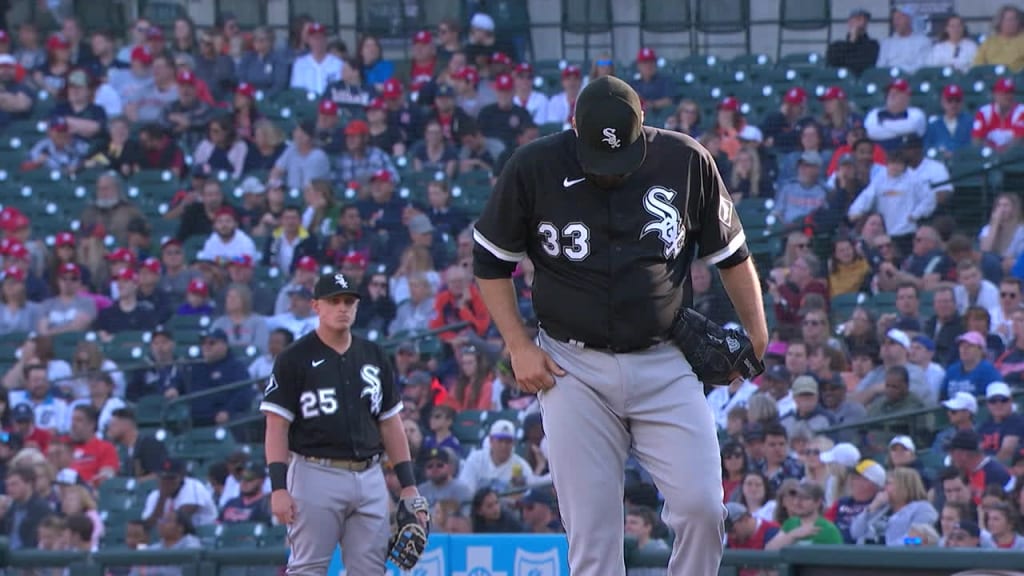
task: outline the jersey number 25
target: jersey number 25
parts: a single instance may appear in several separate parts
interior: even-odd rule
[[[301,394],[299,399],[303,418],[309,419],[324,415],[334,414],[338,409],[338,404],[336,396],[336,390],[329,388],[322,388],[315,391],[306,391]]]
[[[571,261],[582,261],[590,254],[590,229],[581,222],[572,222],[565,225],[560,232],[554,224],[547,222],[541,222],[538,226],[538,232],[541,237],[541,247],[550,257],[557,257],[562,254]],[[562,238],[568,239],[567,245],[563,246]]]

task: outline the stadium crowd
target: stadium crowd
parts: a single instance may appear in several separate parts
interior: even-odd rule
[[[30,22],[0,33],[0,131],[23,126],[45,108],[45,132],[21,156],[14,178],[53,173],[57,179],[95,173],[83,211],[29,217],[12,193],[0,213],[3,271],[0,337],[18,345],[0,386],[0,470],[6,479],[0,504],[0,529],[14,548],[93,549],[102,546],[200,547],[204,526],[269,522],[266,476],[258,448],[200,464],[174,448],[166,433],[140,428],[141,404],[214,390],[186,404],[196,428],[217,427],[250,415],[277,353],[317,326],[310,289],[320,270],[337,268],[363,286],[356,329],[379,340],[402,341],[393,351],[407,433],[438,532],[559,532],[557,498],[551,491],[542,420],[534,397],[517,392],[508,360],[472,278],[472,182],[488,185],[517,147],[569,124],[576,95],[589,79],[616,72],[616,55],[602,55],[586,67],[568,64],[546,85],[514,42],[497,37],[495,19],[483,12],[415,33],[406,65],[387,60],[376,37],[363,36],[352,53],[322,23],[299,17],[285,39],[265,27],[243,32],[229,13],[203,31],[181,18],[168,31],[138,19],[120,44],[120,31],[84,31],[72,17],[46,37]],[[1008,155],[1024,143],[1024,107],[1014,75],[1024,70],[1022,11],[1006,5],[980,45],[953,14],[936,40],[915,31],[910,9],[891,12],[892,35],[877,42],[865,32],[872,15],[855,9],[845,37],[827,46],[826,65],[861,74],[875,68],[900,69],[868,108],[858,109],[840,85],[813,94],[794,84],[760,122],[748,121],[749,103],[726,93],[710,118],[702,118],[701,101],[677,98],[678,84],[651,47],[620,69],[643,98],[649,117],[698,139],[714,154],[740,214],[761,213],[786,240],[780,254],[761,254],[774,326],[765,375],[708,394],[722,437],[723,496],[729,548],[775,549],[799,542],[1024,549],[1024,418],[1013,396],[1024,388],[1024,215],[1018,190],[1000,191],[983,229],[965,229],[950,217],[951,204],[981,200],[958,195],[945,162],[973,146]],[[635,461],[627,464],[625,531],[644,549],[667,549],[657,489]],[[990,102],[969,110],[955,75],[940,87],[939,109],[929,116],[906,77],[926,66],[962,71],[1000,65],[989,87]],[[722,324],[735,320],[713,271],[699,262],[691,269],[693,305]],[[106,495],[129,477],[143,486],[129,518],[105,507]],[[139,179],[165,171],[175,190],[155,212]],[[534,265],[525,260],[515,277],[524,319],[535,326],[530,301]],[[108,356],[127,337],[144,350],[132,366]],[[297,94],[312,114],[291,116],[270,105]],[[859,429],[849,424],[912,410],[914,415]],[[39,217],[76,222],[44,238]],[[437,347],[412,336],[438,329]],[[825,235],[828,252],[815,254],[813,240]],[[218,386],[248,380],[255,384],[223,391]],[[892,310],[870,305],[891,294]],[[205,331],[178,330],[193,321]]]

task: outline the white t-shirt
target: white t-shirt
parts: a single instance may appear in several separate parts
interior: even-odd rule
[[[62,434],[66,433],[69,429],[71,412],[67,403],[62,399],[49,395],[40,402],[34,402],[25,390],[14,390],[9,393],[9,405],[13,407],[22,404],[26,404],[32,407],[36,427]]]
[[[492,460],[488,446],[484,446],[472,452],[464,463],[459,475],[459,480],[466,484],[473,492],[484,487],[492,487],[500,491],[511,486],[513,467],[518,466],[528,486],[536,482],[535,476],[531,467],[527,461],[517,454],[513,453],[509,459],[501,464],[495,464]]]
[[[317,63],[312,54],[307,54],[297,59],[293,64],[290,84],[291,88],[300,89],[319,94],[323,94],[328,86],[342,79],[344,64],[341,60],[328,52],[321,61]]]
[[[733,409],[739,407],[745,407],[749,398],[759,390],[758,386],[749,381],[745,381],[734,394],[730,395],[729,388],[725,386],[716,387],[708,394],[707,399],[708,404],[714,415],[718,429],[726,429],[728,413]]]
[[[213,260],[220,258],[231,260],[246,255],[250,256],[254,261],[258,261],[259,253],[253,241],[246,233],[239,229],[234,234],[230,240],[225,241],[215,232],[209,236],[199,254],[201,258]]]
[[[185,477],[182,485],[174,499],[166,503],[165,513],[172,510],[177,510],[184,506],[194,505],[199,507],[192,517],[193,526],[201,526],[214,524],[218,516],[217,507],[210,492],[200,481],[190,477]],[[159,489],[154,489],[148,494],[142,515],[142,519],[148,518],[154,511],[159,499]]]

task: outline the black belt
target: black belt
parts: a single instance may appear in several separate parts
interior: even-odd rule
[[[661,342],[640,344],[634,344],[622,346],[610,345],[597,345],[591,344],[575,339],[561,336],[550,332],[546,332],[547,335],[556,340],[576,347],[580,349],[584,349],[615,354],[624,354],[637,352],[645,350],[657,345]]]

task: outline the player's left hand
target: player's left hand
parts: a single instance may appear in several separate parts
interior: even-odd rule
[[[420,494],[415,486],[411,486],[401,490],[399,496],[401,500],[411,500],[420,497]],[[425,528],[430,519],[429,511],[425,510],[417,510],[417,518]]]
[[[402,489],[402,494],[414,494],[412,498],[400,497],[395,514],[395,521],[397,529],[390,539],[388,547],[388,555],[392,562],[402,570],[410,570],[415,566],[425,549],[430,530],[429,508],[426,499],[420,496],[414,487]]]

